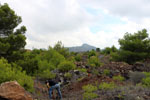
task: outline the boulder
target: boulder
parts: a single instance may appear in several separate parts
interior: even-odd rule
[[[1,84],[0,87],[0,99],[3,100],[33,100],[31,96],[26,92],[24,88],[19,85],[16,81],[12,81],[10,82],[6,82]]]

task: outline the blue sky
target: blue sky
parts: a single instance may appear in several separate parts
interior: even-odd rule
[[[29,0],[31,1],[25,0],[0,0],[1,4],[8,3],[11,8],[17,13],[17,15],[21,16],[23,21],[21,25],[25,25],[27,28],[26,36],[27,38],[26,42],[27,42],[26,48],[30,49],[37,48],[48,48],[48,46],[54,46],[58,41],[62,41],[65,47],[73,46],[77,46],[81,45],[85,43],[101,48],[103,48],[114,45],[119,48],[118,39],[123,37],[124,33],[128,32],[133,33],[146,27],[149,33],[150,25],[150,14],[148,13],[150,10],[150,0],[123,0],[125,1],[119,0],[63,0]]]
[[[120,17],[111,15],[107,13],[102,9],[100,7],[100,9],[86,8],[84,8],[88,11],[87,12],[95,16],[99,16],[100,18],[101,19],[97,20],[97,22],[90,26],[90,30],[92,33],[96,33],[100,31],[111,32],[111,31],[108,26],[113,25],[120,24],[124,25],[122,24],[126,24],[126,22],[122,20],[121,19]]]

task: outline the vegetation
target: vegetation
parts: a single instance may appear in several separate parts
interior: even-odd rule
[[[3,58],[1,59],[0,60],[0,74],[1,72],[0,77],[0,83],[8,81],[15,81],[15,80],[22,86],[27,90],[31,92],[33,91],[33,81],[31,77],[27,75],[26,75],[25,71],[22,71],[20,67],[15,64],[8,64],[7,60]]]
[[[117,52],[119,50],[113,45],[111,48],[109,47],[104,48],[101,52],[102,54],[106,54],[106,55],[110,54],[114,52]]]
[[[59,64],[58,69],[61,71],[66,72],[70,70],[75,69],[75,66],[72,62],[68,61],[64,61]]]
[[[81,54],[77,54],[75,57],[76,62],[77,61],[81,61],[82,57],[81,59]]]
[[[90,84],[87,85],[83,86],[82,89],[84,90],[83,99],[84,100],[91,100],[99,96],[95,93],[92,93],[97,90],[97,87]]]
[[[114,80],[123,81],[126,79],[120,75],[116,76],[113,76],[113,78]]]
[[[83,86],[82,89],[87,92],[92,92],[97,90],[97,87],[90,84]]]
[[[26,43],[25,41],[26,39],[25,35],[24,35],[26,31],[26,27],[24,26],[19,27],[21,28],[16,29],[16,28],[22,21],[21,17],[16,15],[14,11],[7,5],[9,4],[3,4],[5,5],[0,5],[0,19],[1,17],[0,22],[0,57],[4,57],[5,58],[10,62],[15,61],[22,58],[22,54],[20,50],[23,49]]]
[[[100,67],[101,64],[98,57],[94,56],[91,56],[88,60],[88,64],[93,67]]]
[[[103,74],[104,75],[108,76],[110,74],[110,70],[106,69],[104,69]]]
[[[138,32],[133,34],[129,33],[126,33],[123,38],[124,39],[119,39],[120,49],[117,53],[112,54],[113,58],[114,59],[118,61],[124,61],[131,64],[137,61],[140,61],[146,59],[150,57],[150,51],[149,53],[150,45],[150,38],[149,40],[148,34],[146,29],[141,30],[143,31],[138,31]]]
[[[99,89],[104,90],[110,90],[115,88],[116,87],[115,83],[111,82],[111,83],[102,82],[104,83],[102,83],[99,85]]]

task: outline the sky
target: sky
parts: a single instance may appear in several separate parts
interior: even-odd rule
[[[136,32],[145,28],[149,33],[150,27],[150,0],[1,0],[0,2],[1,4],[8,3],[11,8],[16,12],[16,14],[22,17],[22,21],[21,25],[25,25],[27,29],[26,35],[27,39],[26,40],[27,44],[25,48],[30,49],[38,48],[43,48],[47,49],[49,45],[50,46],[54,46],[58,41],[61,41],[65,47],[78,46],[83,45],[81,44],[86,43],[102,49],[106,47],[110,47],[114,44],[119,49],[118,39],[122,39],[126,32],[132,33]]]

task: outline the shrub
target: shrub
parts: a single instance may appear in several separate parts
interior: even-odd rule
[[[58,65],[58,69],[61,71],[66,72],[70,70],[75,69],[75,64],[69,61],[64,61],[62,62]]]
[[[95,93],[92,93],[97,90],[98,90],[97,87],[90,84],[86,85],[81,88],[85,91],[83,94],[83,100],[91,100],[99,96]]]
[[[99,71],[97,69],[93,69],[92,72],[92,74],[97,75],[99,75]]]
[[[116,76],[113,76],[113,78],[114,80],[123,81],[126,79],[120,75]]]
[[[86,85],[81,88],[86,92],[92,92],[97,90],[97,87],[90,84]]]
[[[0,83],[8,81],[13,81],[15,80],[28,91],[31,92],[34,90],[33,87],[33,81],[31,77],[27,75],[26,75],[25,71],[22,72],[20,67],[13,63],[12,65],[7,62],[8,61],[4,59],[0,59]]]
[[[87,73],[87,69],[85,68],[78,68],[77,70],[81,72]]]
[[[76,62],[77,61],[81,61],[81,54],[77,54],[75,57]]]
[[[15,76],[15,78],[20,85],[24,87],[27,91],[32,92],[34,91],[33,85],[34,83],[31,77],[26,75],[25,71],[21,72],[20,71],[16,71]]]
[[[139,61],[146,59],[150,57],[149,53],[150,41],[149,34],[148,34],[146,29],[144,29],[142,30],[137,32],[133,34],[129,33],[126,33],[122,39],[119,39],[120,48],[118,54],[120,56],[116,57],[118,58],[118,61],[124,61],[131,64],[136,62]]]
[[[108,76],[109,74],[110,76],[110,70],[106,69],[104,69],[103,74],[104,75]]]
[[[68,72],[64,74],[65,77],[70,79],[72,76],[72,74]]]
[[[145,73],[139,72],[130,72],[129,75],[131,81],[135,84],[139,83],[143,80],[142,79],[146,77],[144,74]]]
[[[150,88],[150,77],[149,77],[142,79],[142,82],[143,86]]]
[[[51,79],[55,78],[56,74],[52,73],[50,70],[46,69],[47,70],[44,70],[38,74],[41,78],[47,79]]]
[[[99,96],[95,93],[90,93],[92,92],[88,93],[90,92],[87,92],[83,93],[83,100],[92,100],[97,97]]]
[[[150,72],[143,72],[146,77],[150,77]]]
[[[99,89],[104,90],[110,90],[115,88],[116,86],[113,82],[109,83],[104,82],[99,85]]]
[[[90,57],[88,60],[88,64],[93,67],[99,67],[101,65],[99,60],[98,57],[94,56]]]
[[[88,52],[88,56],[89,58],[93,56],[96,56],[96,52],[94,50],[90,50],[92,51]]]

